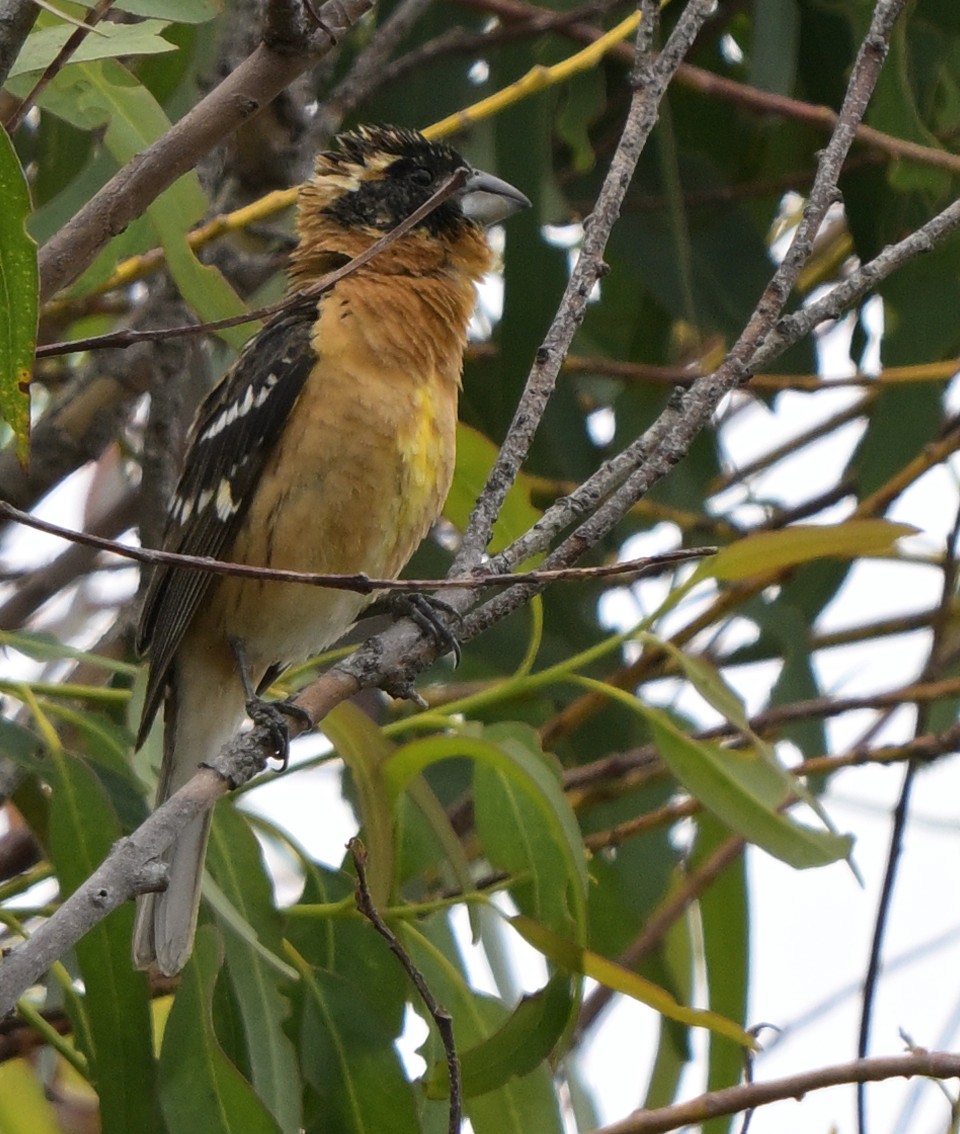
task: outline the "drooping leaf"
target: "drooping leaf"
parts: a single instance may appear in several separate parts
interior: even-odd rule
[[[855,558],[864,556],[892,554],[898,539],[916,533],[917,529],[911,525],[883,520],[855,519],[832,525],[796,525],[777,531],[758,532],[726,546],[698,566],[693,579],[712,578],[729,582],[750,578],[826,557]]]
[[[130,951],[134,907],[128,903],[114,911],[77,943],[76,954],[83,982],[83,1002],[92,1047],[87,1053],[99,1099],[104,1129],[137,1129],[148,1134],[161,1128],[153,1086],[154,1072],[147,979],[132,969]],[[83,762],[57,750],[49,755],[55,771],[49,830],[50,851],[65,895],[75,890],[100,864],[122,832],[102,785]]]
[[[513,1077],[521,1077],[532,1071],[546,1059],[566,1028],[572,1004],[569,977],[557,974],[538,992],[524,996],[500,1028],[476,1046],[458,1052],[461,1065],[462,1096],[469,1098],[497,1089]],[[436,1063],[425,1080],[425,1089],[429,1098],[443,1098],[449,1095],[449,1074],[447,1062],[443,1060]]]
[[[159,1066],[161,1103],[168,1130],[201,1130],[209,1134],[282,1134],[280,1127],[235,1065],[227,1059],[213,1029],[212,1002],[223,959],[222,946],[216,931],[211,926],[201,926],[197,933],[193,953],[185,968],[164,1033]]]
[[[631,971],[551,932],[524,915],[517,915],[509,921],[523,937],[557,964],[572,972],[577,972],[590,977],[607,987],[627,995],[653,1008],[668,1018],[693,1027],[702,1027],[733,1040],[747,1048],[755,1048],[756,1042],[741,1026],[709,1010],[693,1009],[679,1004],[669,993]]]
[[[301,1087],[295,1050],[284,1029],[290,1008],[282,987],[290,983],[278,965],[270,965],[259,950],[251,947],[247,939],[233,930],[231,921],[221,920],[227,963],[226,974],[232,986],[242,1022],[253,1087],[285,1134],[296,1134],[301,1124],[300,1101]],[[227,805],[215,810],[208,855],[208,866],[231,905],[256,934],[263,948],[278,954],[281,950],[280,920],[273,902],[272,884],[264,866],[258,843],[241,813]]]
[[[297,1043],[304,1077],[309,1086],[304,1126],[309,1134],[335,1130],[340,1134],[379,1134],[386,1129],[401,1134],[421,1134],[412,1088],[404,1075],[392,1035],[370,1003],[367,992],[336,974],[320,970],[303,974],[297,1008]]]

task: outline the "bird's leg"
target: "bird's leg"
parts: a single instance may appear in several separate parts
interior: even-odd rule
[[[245,711],[254,724],[266,728],[270,734],[275,750],[275,755],[281,764],[279,771],[286,771],[289,759],[289,726],[286,718],[294,718],[312,728],[313,722],[309,714],[302,708],[286,701],[269,701],[259,696],[252,686],[245,643],[241,639],[231,638],[230,645],[236,661],[245,696]]]
[[[459,665],[461,658],[461,648],[458,639],[445,622],[442,615],[460,621],[462,616],[456,609],[442,599],[416,591],[391,593],[385,601],[395,619],[409,617],[421,631],[429,635],[444,654],[452,653],[455,667]]]

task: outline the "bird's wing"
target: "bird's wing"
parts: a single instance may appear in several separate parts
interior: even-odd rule
[[[220,558],[226,554],[248,507],[263,468],[282,431],[315,362],[310,335],[318,314],[316,300],[293,307],[273,319],[248,343],[234,365],[208,395],[199,410],[170,515],[163,549],[187,555]],[[138,739],[142,743],[163,697],[168,671],[186,630],[215,578],[211,572],[160,565],[155,568],[146,594],[136,642],[140,651],[150,650],[150,671]]]

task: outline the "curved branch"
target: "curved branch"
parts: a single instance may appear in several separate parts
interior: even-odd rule
[[[624,1119],[597,1130],[595,1134],[657,1134],[699,1124],[711,1118],[735,1114],[772,1102],[789,1099],[800,1099],[808,1092],[842,1084],[859,1083],[920,1076],[936,1079],[950,1079],[960,1075],[960,1054],[919,1051],[904,1055],[857,1060],[767,1082],[756,1082],[708,1093],[686,1102],[652,1111],[638,1111]]]
[[[295,45],[271,37],[270,44],[262,43],[250,56],[153,145],[130,161],[60,230],[44,246],[40,254],[41,300],[46,300],[79,276],[109,239],[123,231],[153,200],[215,145],[258,112],[306,69],[315,64],[372,5],[373,0],[328,0],[317,12],[325,27]]]

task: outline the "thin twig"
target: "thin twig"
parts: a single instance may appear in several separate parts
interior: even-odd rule
[[[894,811],[884,875],[876,913],[861,1001],[861,1013],[858,1032],[858,1056],[863,1059],[868,1049],[872,1014],[881,967],[884,938],[903,849],[903,840],[909,813],[912,791],[919,763],[912,759],[906,766],[900,791]],[[940,602],[932,622],[933,633],[927,661],[920,676],[920,682],[931,681],[938,676],[943,660],[944,639],[952,622],[953,607],[957,581],[957,545],[960,538],[960,509],[958,509],[947,542],[944,560]],[[857,1088],[857,1118],[859,1134],[867,1134],[865,1085],[861,1082]],[[930,715],[928,702],[918,700],[915,734],[924,730]]]
[[[416,988],[440,1035],[446,1058],[449,1077],[449,1107],[448,1128],[449,1134],[459,1134],[461,1128],[462,1098],[461,1068],[456,1046],[451,1015],[434,997],[425,979],[395,935],[376,910],[366,880],[366,850],[361,840],[354,836],[348,845],[357,875],[356,906],[385,940]]]
[[[649,80],[634,94],[627,122],[592,213],[585,223],[583,245],[564,292],[557,314],[541,345],[503,445],[473,511],[450,573],[460,574],[477,566],[489,541],[496,518],[530,448],[574,336],[585,315],[589,295],[607,269],[602,257],[641,153],[656,121],[657,109],[679,59],[672,66],[651,67]],[[687,7],[673,38],[677,37],[681,26],[692,29],[684,50],[713,7],[706,0],[696,0]],[[645,6],[638,36],[647,37],[654,8],[649,4]]]
[[[801,1098],[811,1091],[839,1085],[920,1076],[936,1079],[950,1079],[960,1075],[960,1054],[940,1052],[918,1051],[910,1054],[852,1061],[774,1080],[745,1084],[708,1093],[691,1100],[652,1111],[637,1111],[622,1120],[598,1129],[594,1134],[661,1134],[686,1127],[698,1126],[709,1119],[734,1114],[776,1101]]]
[[[468,589],[509,586],[519,581],[543,584],[611,577],[641,577],[671,569],[676,565],[716,553],[717,547],[682,548],[651,557],[589,567],[529,571],[510,576],[493,576],[478,574],[463,577],[436,579],[376,579],[363,574],[325,574],[260,567],[148,548],[134,547],[91,533],[65,528],[22,511],[0,499],[0,517],[13,521],[73,543],[105,551],[126,559],[153,566],[160,564],[221,575],[302,584],[369,594],[377,590],[416,591],[432,589]]]
[[[719,368],[674,398],[651,428],[570,495],[547,510],[543,517],[522,537],[489,561],[489,570],[501,571],[544,549],[578,517],[589,516],[545,560],[546,567],[567,565],[608,535],[633,504],[676,465],[706,425],[722,398],[748,379],[790,295],[799,273],[813,252],[815,239],[837,192],[837,180],[854,135],[856,124],[861,120],[880,71],[892,26],[907,0],[880,0],[859,52],[833,137],[820,156],[816,177],[791,245],[760,298],[742,334]],[[498,596],[464,617],[464,626],[477,633],[529,600],[529,589],[520,586]]]

